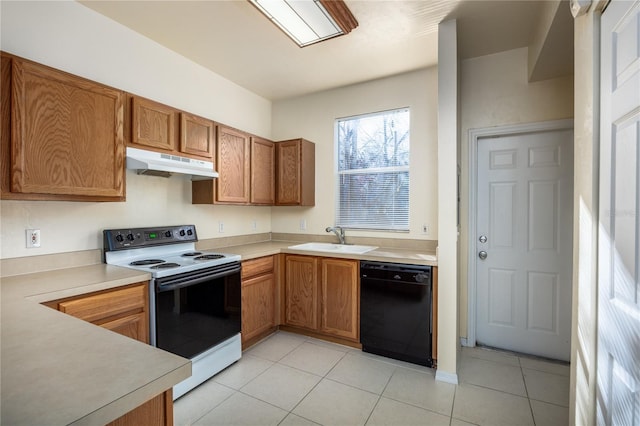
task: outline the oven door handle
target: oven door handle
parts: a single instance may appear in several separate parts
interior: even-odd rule
[[[197,273],[187,273],[179,276],[156,279],[156,292],[161,293],[161,292],[170,291],[190,286],[211,280],[235,274],[241,271],[241,265],[234,265],[233,267],[221,270],[213,273],[207,270],[197,271]]]

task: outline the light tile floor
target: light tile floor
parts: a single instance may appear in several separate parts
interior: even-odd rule
[[[478,425],[504,426],[527,425],[568,425],[569,366],[482,348],[463,348],[458,370],[459,386],[435,381],[435,370],[362,352],[355,349],[285,332],[278,332],[246,351],[238,362],[176,401],[174,407],[175,425],[396,425],[440,425],[453,426]]]

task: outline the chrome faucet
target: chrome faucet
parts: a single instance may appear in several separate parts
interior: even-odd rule
[[[326,232],[332,232],[336,234],[336,235],[339,239],[340,244],[346,244],[345,239],[344,229],[343,228],[339,226],[334,226],[336,227],[328,227],[326,228]]]

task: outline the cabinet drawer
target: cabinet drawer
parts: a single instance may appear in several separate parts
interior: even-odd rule
[[[242,276],[241,274],[243,280],[249,277],[255,276],[273,271],[274,267],[274,256],[266,256],[259,258],[250,260],[242,262]]]
[[[108,317],[120,315],[132,311],[145,311],[146,285],[137,285],[139,286],[130,287],[84,297],[78,299],[59,302],[58,307],[60,311],[78,318],[91,322],[95,322]]]

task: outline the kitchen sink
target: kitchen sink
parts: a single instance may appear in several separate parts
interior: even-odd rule
[[[355,254],[363,254],[378,248],[377,246],[356,245],[350,244],[339,244],[315,242],[301,244],[288,247],[289,249],[315,251],[336,253]]]

